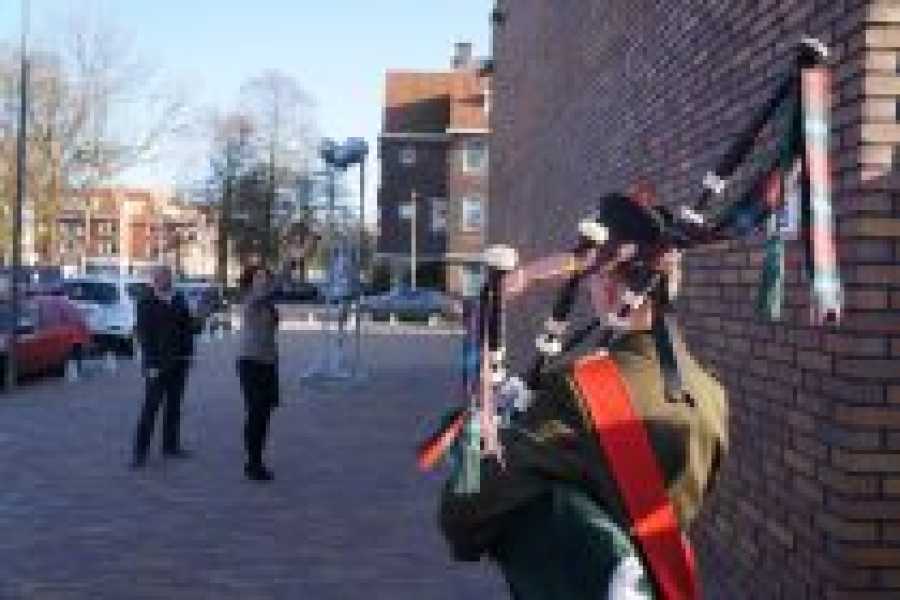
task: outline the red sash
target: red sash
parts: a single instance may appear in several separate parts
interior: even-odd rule
[[[679,525],[676,514],[666,489],[663,476],[641,419],[632,405],[628,389],[612,359],[591,357],[578,362],[574,371],[575,380],[585,401],[598,442],[602,448],[632,523],[632,528],[664,600],[696,600],[700,597],[693,552]]]

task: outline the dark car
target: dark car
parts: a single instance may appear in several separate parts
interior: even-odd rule
[[[369,311],[372,315],[373,320],[387,320],[393,313],[399,320],[425,321],[432,317],[440,317],[451,319],[458,317],[460,312],[458,303],[445,294],[437,290],[401,288],[384,294],[364,298],[362,302],[363,309]]]
[[[71,358],[78,357],[89,347],[91,337],[90,332],[83,316],[77,307],[65,298],[60,296],[33,297],[25,303],[16,327],[16,351],[18,371],[22,375],[35,375],[45,373],[64,374],[66,362]],[[0,305],[0,381],[6,383],[8,352],[12,341],[13,319],[9,305]]]
[[[279,303],[314,303],[319,302],[322,298],[319,288],[315,285],[310,283],[290,283],[283,286],[275,295],[275,301]]]

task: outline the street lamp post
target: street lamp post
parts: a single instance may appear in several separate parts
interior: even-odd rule
[[[26,189],[27,161],[27,118],[28,86],[27,35],[29,21],[29,7],[28,0],[22,0],[21,7],[20,74],[20,105],[17,141],[17,164],[16,202],[13,214],[11,288],[12,328],[8,353],[7,379],[10,388],[15,387],[17,380],[17,354],[16,350],[21,308],[21,290],[17,280],[21,269],[22,255],[22,218]]]
[[[411,251],[410,258],[410,287],[413,292],[417,289],[417,207],[418,193],[414,188],[411,193],[410,223],[410,232],[411,242],[410,247]]]
[[[360,177],[359,184],[359,236],[356,265],[356,277],[357,307],[355,323],[355,362],[358,373],[362,368],[362,352],[361,337],[363,314],[362,308],[363,292],[363,261],[365,241],[365,187],[366,161],[368,153],[368,147],[364,140],[359,140],[358,147],[360,151],[359,160],[359,173]]]

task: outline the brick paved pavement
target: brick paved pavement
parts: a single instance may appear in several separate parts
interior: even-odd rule
[[[413,446],[442,407],[454,382],[449,363],[457,338],[435,336],[373,337],[373,376],[366,386],[349,391],[303,384],[297,375],[312,356],[314,335],[291,333],[284,336],[283,403],[273,419],[271,463],[278,480],[264,487],[243,480],[239,430],[242,417],[230,339],[202,346],[186,399],[184,441],[197,455],[187,462],[166,462],[154,453],[146,471],[136,474],[126,470],[132,432],[141,398],[140,381],[133,365],[74,384],[44,379],[0,400],[0,599],[223,599],[437,599],[504,598],[506,590],[490,565],[453,565],[433,522],[439,477],[422,477],[414,471]]]

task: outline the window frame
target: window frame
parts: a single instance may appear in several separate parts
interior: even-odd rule
[[[408,221],[412,219],[413,215],[413,201],[405,201],[397,204],[397,208],[398,220],[403,221]]]
[[[477,265],[465,264],[460,266],[460,284],[461,292],[464,297],[476,297],[479,293],[484,281],[484,271]]]
[[[429,219],[429,224],[431,232],[437,234],[444,233],[448,230],[449,224],[449,204],[446,198],[442,197],[434,197],[429,199],[430,210]],[[441,223],[439,226],[438,212],[442,213],[439,218]]]
[[[485,198],[478,194],[471,194],[463,197],[460,202],[460,230],[465,233],[479,233],[483,231],[485,225],[484,220],[485,202]],[[468,217],[470,211],[466,208],[475,202],[478,202],[478,225],[473,227],[469,224]]]
[[[486,172],[489,160],[489,146],[487,140],[482,138],[470,138],[463,141],[462,156],[462,171],[467,174],[482,174]],[[471,154],[472,146],[476,144],[482,146],[483,157],[480,165],[473,165],[471,162]]]
[[[411,167],[416,165],[418,158],[418,151],[414,144],[405,144],[398,149],[398,160],[401,165],[407,167]]]

